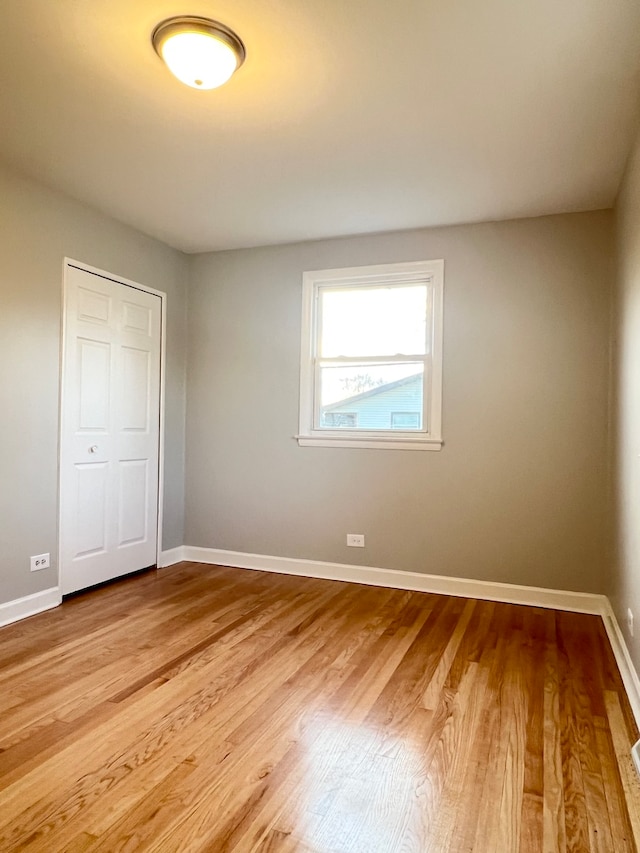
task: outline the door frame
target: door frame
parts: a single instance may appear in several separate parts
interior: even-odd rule
[[[166,314],[167,293],[68,257],[64,257],[63,263],[59,368],[58,460],[57,514],[58,518],[57,533],[58,586],[62,590],[62,539],[61,535],[62,523],[61,483],[62,473],[61,459],[62,455],[62,425],[65,400],[64,375],[66,343],[66,315],[68,296],[68,269],[72,267],[116,283],[124,285],[159,297],[161,301],[160,346],[159,430],[158,451],[158,492],[156,546],[156,567],[161,567],[164,481],[165,406],[166,346]]]

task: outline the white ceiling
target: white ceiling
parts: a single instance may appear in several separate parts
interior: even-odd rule
[[[2,0],[0,39],[0,157],[17,168],[183,250],[192,252],[469,221],[500,219],[606,207],[613,203],[635,128],[640,100],[640,2],[634,0],[254,0]],[[226,87],[206,93],[188,89],[171,76],[151,48],[150,33],[156,23],[172,14],[199,14],[219,19],[237,31],[247,46],[247,61]]]

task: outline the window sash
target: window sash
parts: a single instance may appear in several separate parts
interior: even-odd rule
[[[361,364],[364,366],[372,364],[415,363],[430,360],[430,354],[417,354],[408,353],[389,356],[380,355],[362,356],[339,356],[333,357],[313,356],[313,363],[332,364],[352,364],[357,365]]]
[[[324,358],[313,358],[313,400],[312,429],[323,434],[337,431],[322,425],[322,403],[321,396],[322,390],[321,373],[323,366],[336,364],[355,367],[377,365],[382,367],[397,364],[414,364],[422,367],[422,428],[407,430],[410,435],[428,435],[431,421],[429,404],[431,393],[432,359],[427,354],[414,357],[368,358],[351,358],[341,357],[328,359]],[[393,432],[394,436],[404,431],[397,428],[370,428],[355,426],[348,429],[359,434],[368,433],[379,436],[388,432]],[[347,429],[343,427],[338,432],[343,433]]]
[[[431,352],[433,335],[432,323],[433,313],[433,282],[431,277],[423,276],[417,279],[413,278],[393,280],[385,280],[375,283],[364,281],[347,284],[334,284],[330,285],[318,283],[315,285],[313,318],[314,322],[313,337],[313,356],[317,358],[330,359],[335,357],[323,355],[321,351],[323,338],[324,304],[322,298],[325,293],[336,292],[354,292],[360,290],[386,290],[398,287],[410,287],[420,286],[426,288],[425,309],[424,319],[425,323],[424,352],[417,353],[417,357],[423,357]],[[389,353],[371,353],[367,355],[361,354],[342,357],[347,358],[378,358],[385,359],[393,356]],[[410,357],[410,352],[398,352],[398,356]]]

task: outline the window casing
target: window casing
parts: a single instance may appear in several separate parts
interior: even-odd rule
[[[435,260],[308,272],[304,273],[300,385],[300,418],[298,440],[300,445],[423,450],[439,450],[441,446],[443,296],[444,260]]]

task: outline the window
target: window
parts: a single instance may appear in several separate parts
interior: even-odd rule
[[[391,429],[420,429],[420,412],[391,412]]]
[[[441,446],[442,328],[444,261],[436,260],[310,272],[304,273],[300,405],[300,426],[298,440],[301,445],[438,450]]]

